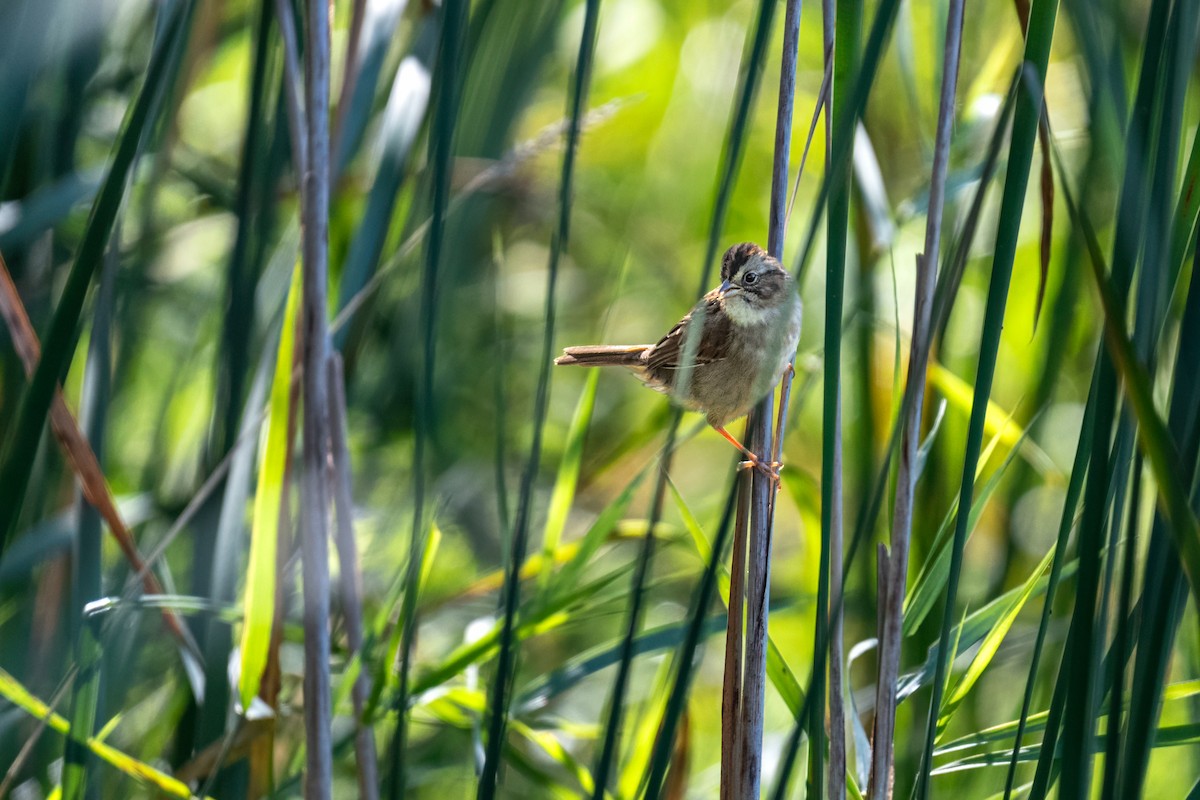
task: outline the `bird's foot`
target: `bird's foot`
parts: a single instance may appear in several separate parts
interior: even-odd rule
[[[748,448],[731,435],[722,426],[714,426],[714,429],[744,454],[747,460],[739,462],[739,469],[755,469],[769,479],[777,492],[780,486],[780,469],[784,466],[782,462],[775,461],[765,462]]]
[[[748,459],[739,463],[739,469],[754,469],[758,471],[770,481],[774,488],[775,492],[779,492],[781,481],[780,470],[784,467],[784,463],[776,461],[766,462],[761,460],[754,454],[748,451],[744,451]]]

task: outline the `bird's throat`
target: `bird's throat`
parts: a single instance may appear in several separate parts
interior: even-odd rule
[[[771,309],[752,304],[740,296],[725,297],[724,308],[732,323],[739,326],[755,326],[764,324],[770,321]]]

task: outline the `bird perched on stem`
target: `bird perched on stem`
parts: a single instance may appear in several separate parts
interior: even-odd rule
[[[748,412],[778,382],[795,352],[801,329],[802,307],[793,278],[776,260],[756,244],[747,242],[730,247],[722,258],[720,286],[709,292],[656,344],[626,345],[591,345],[567,347],[555,365],[620,366],[631,370],[648,386],[667,395],[684,408],[704,413],[709,424],[748,457],[744,465],[758,468],[776,477],[779,464],[758,457],[725,430],[725,425]]]

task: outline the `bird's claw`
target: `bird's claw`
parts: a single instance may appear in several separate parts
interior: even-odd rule
[[[739,463],[739,469],[756,469],[770,481],[774,486],[776,492],[779,491],[781,478],[780,471],[784,466],[783,462],[774,461],[768,462],[764,462],[755,457],[751,454],[747,454],[751,456],[746,460]]]

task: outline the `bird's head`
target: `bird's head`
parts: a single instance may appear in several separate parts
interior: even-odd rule
[[[736,324],[761,324],[768,321],[766,314],[786,303],[794,292],[790,275],[777,260],[756,244],[747,242],[731,246],[723,256],[721,270],[722,283],[719,292],[727,312]]]

